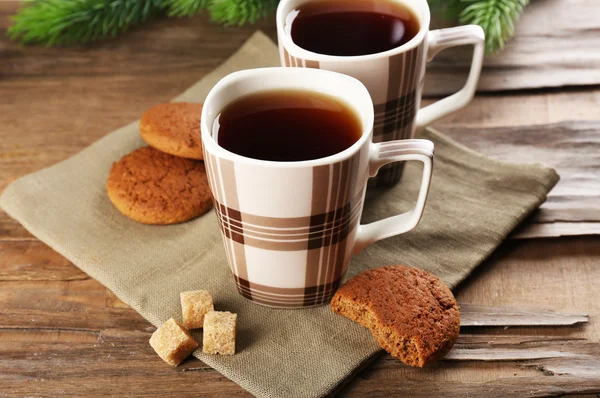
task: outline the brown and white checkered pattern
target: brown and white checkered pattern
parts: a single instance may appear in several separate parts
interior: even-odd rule
[[[237,165],[233,161],[215,156],[205,151],[204,157],[227,257],[239,291],[244,297],[261,304],[278,307],[306,307],[324,304],[331,298],[348,266],[362,209],[368,164],[368,144],[348,159],[328,165],[273,169],[268,166],[254,165]]]
[[[359,60],[355,61],[345,60],[319,61],[299,58],[292,56],[284,46],[280,38],[279,43],[281,62],[285,67],[304,67],[330,70],[354,77],[361,81],[367,88],[375,105],[375,122],[373,134],[373,142],[379,142],[412,138],[414,134],[416,114],[419,108],[426,62],[426,42],[422,41],[416,46],[409,50],[367,60]],[[404,163],[395,163],[382,167],[377,176],[370,180],[369,185],[390,185],[399,181],[403,172]]]

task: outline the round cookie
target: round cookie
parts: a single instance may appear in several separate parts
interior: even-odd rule
[[[212,207],[212,200],[204,165],[198,161],[176,157],[159,151],[150,147],[142,147],[123,157],[112,165],[107,181],[106,186],[109,199],[122,214],[136,221],[146,224],[172,224],[186,221],[202,215]]]
[[[449,289],[435,276],[425,271],[407,266],[399,265],[381,267],[366,271],[347,281],[335,294],[331,303],[332,310],[370,329],[373,335],[381,347],[393,356],[408,365],[422,367],[426,364],[442,357],[452,348],[458,336],[460,328],[460,315],[455,298]]]
[[[169,103],[156,105],[145,111],[140,120],[140,131],[142,139],[149,145],[161,151],[175,156],[193,159],[203,159],[202,146],[200,130],[200,118],[203,105],[196,103]]]

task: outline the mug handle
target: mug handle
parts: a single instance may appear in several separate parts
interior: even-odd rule
[[[482,67],[484,54],[485,35],[483,29],[478,25],[467,25],[456,27],[430,31],[427,37],[428,45],[427,62],[431,61],[439,51],[450,47],[471,44],[475,45],[469,75],[465,85],[461,90],[419,110],[416,119],[416,127],[418,131],[445,116],[465,106],[474,96]]]
[[[434,151],[434,145],[432,141],[421,139],[406,139],[379,143],[371,143],[369,161],[369,177],[374,177],[382,166],[394,162],[416,160],[424,163],[421,183],[415,208],[407,212],[364,225],[359,225],[353,253],[359,253],[364,247],[379,240],[410,231],[418,224],[422,216],[430,185]]]

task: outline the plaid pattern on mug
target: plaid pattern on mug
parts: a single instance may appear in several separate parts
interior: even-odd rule
[[[364,195],[364,178],[359,178],[360,161],[364,163],[368,155],[361,152],[341,162],[313,167],[307,171],[312,182],[307,193],[307,214],[297,217],[273,217],[241,211],[239,197],[248,194],[248,189],[241,184],[233,162],[212,155],[205,151],[205,159],[216,212],[221,230],[227,257],[239,291],[244,297],[261,304],[279,307],[315,306],[326,303],[335,292],[348,265],[352,249],[353,238],[358,226]],[[297,280],[296,286],[277,286],[273,282],[273,274],[285,269],[291,264],[296,264],[304,260],[303,274]],[[245,166],[244,171],[248,173],[252,166]]]

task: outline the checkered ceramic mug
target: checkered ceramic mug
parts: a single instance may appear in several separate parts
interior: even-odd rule
[[[346,74],[359,79],[367,88],[375,105],[375,122],[373,136],[373,142],[382,142],[414,137],[416,131],[465,106],[474,95],[482,66],[484,51],[484,32],[480,26],[470,25],[430,31],[430,11],[426,0],[377,0],[376,6],[372,0],[280,0],[276,17],[280,55],[282,66],[314,68],[324,69]],[[355,56],[335,56],[316,53],[305,49],[295,44],[292,38],[292,29],[293,23],[303,5],[314,2],[321,3],[331,3],[331,9],[347,11],[374,11],[385,13],[393,13],[392,8],[397,4],[410,9],[418,21],[420,30],[410,41],[391,50],[374,54]],[[419,110],[424,80],[426,61],[432,59],[439,51],[449,47],[474,44],[474,51],[469,75],[465,86],[458,92]],[[380,171],[376,178],[369,182],[373,185],[392,185],[400,180],[403,168],[401,164],[396,163],[385,167]],[[322,35],[326,36],[328,32],[323,30]]]
[[[331,298],[346,271],[351,256],[367,245],[381,239],[409,231],[417,225],[421,217],[429,189],[434,145],[429,140],[405,140],[374,144],[372,138],[374,114],[372,101],[365,86],[354,78],[337,73],[315,69],[285,68],[267,68],[236,72],[219,81],[206,97],[201,117],[201,129],[205,164],[223,239],[227,259],[240,293],[256,303],[276,307],[306,307],[324,304]],[[362,128],[361,138],[349,148],[332,156],[308,161],[282,162],[258,160],[237,155],[219,146],[213,136],[213,123],[224,107],[239,97],[261,91],[290,89],[322,92],[343,101],[358,114]],[[421,186],[415,208],[408,212],[366,225],[359,225],[368,177],[375,175],[380,167],[388,163],[418,159],[424,164]]]

